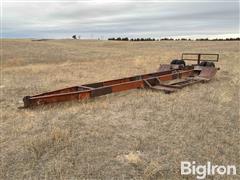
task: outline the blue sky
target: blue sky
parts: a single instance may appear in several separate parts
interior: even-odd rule
[[[157,38],[168,37],[188,37],[192,38],[201,37],[235,37],[239,36],[239,1],[193,1],[124,1],[95,0],[93,1],[48,1],[37,2],[29,1],[16,1],[4,0],[2,8],[2,29],[4,38],[69,38],[74,34],[80,35],[83,38],[103,38],[125,36],[132,38],[141,37],[153,37]]]

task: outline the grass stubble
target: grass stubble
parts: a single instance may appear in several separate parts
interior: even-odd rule
[[[0,179],[108,179],[112,178],[117,179],[182,179],[180,172],[180,161],[194,161],[204,164],[208,161],[217,164],[240,164],[239,77],[239,42],[125,42],[54,40],[39,42],[28,40],[3,40],[3,56],[1,70],[3,74],[3,81],[0,87],[3,95],[1,99],[1,140],[0,144],[1,154]],[[118,78],[155,71],[161,63],[168,63],[171,59],[179,57],[182,52],[199,52],[220,53],[220,60],[217,64],[221,69],[210,83],[193,85],[173,94],[167,95],[161,92],[154,92],[150,90],[134,90],[105,96],[81,102],[70,102],[33,109],[20,109],[16,108],[22,105],[22,97],[56,89],[76,85]],[[234,178],[240,178],[239,174]]]

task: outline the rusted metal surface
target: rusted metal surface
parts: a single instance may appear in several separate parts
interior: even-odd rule
[[[199,75],[199,77],[200,77],[211,79],[214,75],[215,77],[216,71],[217,73],[217,68],[207,67],[203,67]]]
[[[202,67],[196,68],[196,65],[190,65],[182,67],[182,66],[177,69],[172,67],[168,65],[162,65],[158,72],[140,75],[134,76],[113,80],[94,83],[75,86],[54,91],[44,93],[32,96],[25,96],[23,99],[24,107],[32,107],[40,105],[48,104],[67,101],[78,100],[82,100],[105,95],[107,94],[119,92],[134,89],[143,88],[147,88],[155,90],[159,90],[168,93],[174,92],[186,86],[211,79],[217,72],[218,68],[212,67]]]
[[[170,71],[171,69],[171,65],[169,64],[161,64],[158,70],[160,72],[166,71]]]

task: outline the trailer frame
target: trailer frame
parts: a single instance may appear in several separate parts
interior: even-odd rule
[[[210,80],[216,73],[219,68],[211,67],[205,67],[199,66],[201,59],[201,54],[193,53],[199,57],[195,60],[200,62],[196,65],[177,66],[163,64],[157,72],[139,75],[118,79],[87,84],[79,85],[57,90],[31,96],[25,96],[23,99],[24,104],[24,108],[35,107],[35,106],[49,104],[67,101],[78,100],[83,100],[96,97],[128,90],[135,89],[140,89],[145,88],[155,90],[164,91],[165,93],[169,93],[174,92],[186,86],[194,84],[201,82],[206,82]],[[194,54],[192,53],[183,53],[182,60],[183,60],[184,54]],[[219,56],[218,54],[217,61],[218,61]]]

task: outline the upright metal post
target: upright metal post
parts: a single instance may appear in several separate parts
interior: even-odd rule
[[[201,54],[198,54],[198,60],[197,61],[199,66],[200,62]]]

